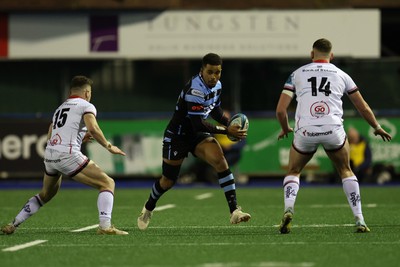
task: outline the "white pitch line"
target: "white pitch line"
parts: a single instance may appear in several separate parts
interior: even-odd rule
[[[347,204],[314,204],[309,206],[311,208],[346,208],[350,206]],[[374,208],[376,208],[378,205],[375,203],[371,203],[369,204],[364,204],[363,207]]]
[[[195,199],[199,200],[208,199],[206,198],[211,198],[213,195],[213,193],[209,193],[211,192],[207,193],[206,193],[195,196]]]
[[[193,225],[189,226],[152,226],[153,229],[219,229],[240,228],[246,229],[255,228],[276,228],[280,226],[278,225],[265,225],[261,226],[247,225],[237,225],[233,226],[229,225],[223,226],[225,225],[213,226],[196,226]],[[298,224],[300,225],[292,225],[292,227],[297,228],[314,228],[333,227],[353,227],[356,225],[354,224],[320,224],[302,225]]]
[[[85,227],[78,229],[72,230],[69,232],[81,232],[93,229],[98,227],[100,225],[96,224],[94,225],[93,225]]]
[[[176,205],[174,204],[169,204],[161,206],[155,208],[154,211],[160,211],[176,207]]]
[[[292,225],[292,227],[299,228],[317,228],[334,227],[352,227],[356,225],[354,224],[315,224],[313,225]],[[279,225],[274,225],[274,227],[279,227]]]
[[[49,241],[47,240],[37,240],[23,244],[11,247],[3,249],[2,251],[8,251],[12,252],[20,250],[37,245],[41,244],[42,243]]]
[[[296,242],[295,241],[289,242],[282,241],[276,242],[269,242],[265,241],[257,242],[208,242],[204,243],[196,242],[180,242],[176,243],[174,242],[168,243],[168,246],[183,247],[197,247],[224,246],[231,247],[238,246],[236,247],[247,246],[277,246],[275,245],[284,246],[291,246],[295,245],[300,246],[307,246],[330,245],[334,246],[341,245],[356,245],[365,244],[365,241],[349,241],[342,241],[312,242],[306,242],[302,241]],[[133,243],[87,243],[85,244],[69,243],[67,244],[50,244],[47,246],[56,247],[101,247],[122,248],[137,247],[137,244]],[[400,245],[400,241],[373,241],[367,243],[370,245]],[[165,243],[150,243],[146,244],[144,243],[140,246],[147,247],[161,247],[165,246]]]
[[[315,263],[311,262],[301,262],[297,263],[283,262],[260,262],[258,263],[247,263],[246,266],[253,267],[311,267],[315,266]],[[236,262],[222,263],[215,262],[217,263],[205,263],[197,266],[200,267],[238,267],[243,266],[243,264]]]
[[[272,228],[276,228],[280,225],[252,225],[246,224],[248,225],[218,225],[198,226],[194,225],[178,226],[152,226],[152,229],[183,229],[181,230],[188,229],[229,229],[233,228],[240,229],[255,229]],[[304,225],[300,224],[296,224],[291,227],[298,228],[312,228],[335,227],[354,227],[356,224],[312,224]],[[62,230],[69,230],[69,228],[63,227],[54,227],[51,229]],[[176,205],[169,204],[171,205],[165,205],[169,207],[160,206],[161,209],[172,208]],[[38,230],[45,230],[49,228],[34,227],[29,229]],[[91,229],[96,227],[99,225],[87,226]],[[82,228],[80,229],[72,230],[70,231],[78,232],[82,229],[86,228]]]

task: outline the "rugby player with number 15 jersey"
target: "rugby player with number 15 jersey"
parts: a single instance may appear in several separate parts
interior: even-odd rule
[[[110,177],[96,164],[81,152],[81,143],[87,141],[94,139],[112,154],[126,155],[125,153],[115,146],[108,142],[98,124],[96,118],[97,111],[94,105],[90,103],[93,81],[85,76],[75,76],[71,81],[69,98],[57,108],[53,115],[53,119],[48,132],[48,140],[44,158],[45,170],[42,191],[29,199],[11,223],[6,225],[1,228],[2,232],[6,234],[10,234],[14,233],[17,227],[40,209],[45,204],[51,200],[57,193],[61,184],[62,174],[66,175],[77,181],[95,188],[99,190],[97,202],[99,217],[99,226],[97,230],[97,234],[114,235],[126,235],[129,233],[115,228],[111,223],[111,216],[113,207],[115,183],[113,179]]]

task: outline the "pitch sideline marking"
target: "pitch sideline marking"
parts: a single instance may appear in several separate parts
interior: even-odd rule
[[[2,251],[8,251],[12,252],[20,250],[37,245],[41,244],[42,243],[49,241],[47,240],[36,240],[27,243],[18,245],[11,247],[3,249]]]
[[[198,243],[200,242],[188,243],[181,243],[183,242],[175,243],[168,243],[169,246],[181,247],[194,246],[192,247],[203,246],[205,247],[210,246],[226,246],[230,247],[239,246],[237,247],[244,246],[255,245],[274,246],[278,245],[287,246],[294,246],[292,245],[304,246],[315,245],[313,246],[324,245],[354,245],[365,244],[365,242],[359,241],[338,241],[334,242],[330,241],[324,242],[284,242],[281,241],[277,242],[221,242],[217,243],[213,242]],[[67,244],[52,244],[48,246],[55,247],[136,247],[138,244],[130,244],[132,243],[124,244],[87,243],[85,245],[84,243],[76,244],[69,243]],[[400,241],[376,241],[372,242],[367,243],[369,244],[374,245],[399,245]],[[165,246],[165,243],[150,243],[148,244],[141,244],[141,246],[146,247],[161,247]]]
[[[260,262],[258,263],[249,263],[248,267],[249,266],[254,267],[311,267],[315,266],[315,262],[301,262],[297,263],[285,262]],[[215,262],[217,263],[205,263],[198,266],[201,267],[227,267],[232,266],[230,267],[239,266],[244,266],[240,263],[236,262],[225,263],[221,262],[222,263]]]
[[[97,224],[93,225],[77,229],[69,231],[72,232],[81,232],[93,229],[98,227],[99,225],[100,224]]]
[[[233,225],[235,226],[230,225],[198,226],[192,225],[189,225],[185,226],[152,226],[153,229],[222,229],[239,228],[243,229],[258,228],[262,229],[263,228],[276,228],[280,225]],[[311,228],[334,227],[353,227],[356,225],[354,224],[312,224],[306,225],[296,224],[291,227],[298,228]],[[32,227],[31,230],[45,230],[49,228],[37,227]],[[68,228],[66,227],[54,227],[51,229],[60,230],[68,230]],[[71,230],[74,231],[80,230],[78,229],[76,230]]]
[[[195,199],[199,200],[208,199],[206,198],[211,198],[213,195],[213,193],[209,192],[207,193],[206,193],[195,196]]]

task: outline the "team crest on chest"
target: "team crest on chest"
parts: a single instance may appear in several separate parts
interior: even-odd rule
[[[204,98],[205,94],[201,91],[200,90],[192,89],[191,92],[192,95],[197,96]]]

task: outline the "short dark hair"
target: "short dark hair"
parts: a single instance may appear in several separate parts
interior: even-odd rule
[[[207,64],[215,66],[222,65],[222,61],[221,57],[217,54],[213,53],[209,53],[205,55],[202,60],[202,65],[203,67],[207,65]]]
[[[79,76],[74,76],[71,81],[70,87],[71,89],[76,88],[81,88],[86,85],[90,85],[90,87],[93,83],[94,82],[90,79],[84,76],[78,75]]]
[[[322,38],[317,40],[316,40],[313,45],[313,49],[315,49],[323,53],[330,53],[332,49],[332,45],[330,41],[324,38]]]

